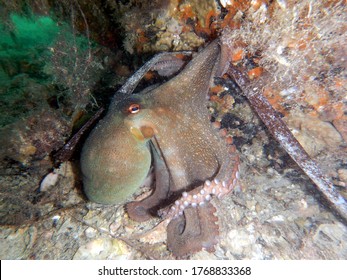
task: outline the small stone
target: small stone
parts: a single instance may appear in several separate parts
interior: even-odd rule
[[[261,207],[260,203],[257,203],[255,206],[255,210],[258,214],[262,209],[262,205]]]
[[[28,146],[24,146],[20,147],[20,153],[24,156],[28,157],[29,156],[34,155],[37,149],[32,145],[26,145]]]
[[[91,227],[88,227],[85,231],[85,236],[88,238],[94,238],[96,236],[97,230]]]
[[[245,231],[241,230],[231,230],[228,234],[227,239],[228,245],[233,254],[240,255],[244,253],[244,251],[248,249],[252,244],[249,233]]]
[[[347,183],[347,169],[339,169],[338,172],[339,179],[344,182]]]
[[[246,207],[250,210],[255,210],[255,206],[257,203],[257,201],[253,200],[249,200],[247,201],[246,202]]]
[[[347,117],[345,116],[346,117],[341,119],[335,120],[334,119],[333,123],[336,128],[339,132],[343,138],[346,143],[347,141]]]
[[[117,231],[120,227],[121,223],[119,222],[115,222],[111,224],[110,225],[110,230],[111,234],[116,234]]]
[[[58,180],[58,174],[52,172],[48,174],[47,174],[43,180],[42,181],[40,185],[40,191],[42,192],[47,191],[50,187],[55,186]]]
[[[284,216],[282,215],[275,215],[277,216],[273,216],[270,220],[274,222],[284,222],[285,220]]]

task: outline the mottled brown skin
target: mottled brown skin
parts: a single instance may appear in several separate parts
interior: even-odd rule
[[[215,223],[219,220],[214,214],[216,210],[214,206],[210,203],[207,203],[202,206],[196,207],[197,208],[190,207],[185,210],[184,214],[175,219],[172,220],[168,226],[167,230],[168,234],[168,249],[173,252],[174,255],[182,257],[199,251],[203,248],[210,252],[214,252],[214,247],[217,243],[218,231],[218,225]]]
[[[202,52],[176,77],[150,93],[156,101],[156,107],[152,109],[154,114],[147,120],[154,124],[156,131],[153,141],[159,148],[169,173],[170,181],[165,184],[158,183],[158,175],[156,189],[151,196],[140,202],[133,202],[127,205],[127,210],[131,218],[138,221],[146,221],[157,210],[156,206],[166,198],[164,194],[168,192],[167,201],[172,202],[172,197],[185,191],[189,191],[201,185],[206,180],[211,180],[217,177],[221,180],[227,180],[231,175],[231,171],[228,167],[231,159],[227,146],[216,130],[211,125],[207,108],[207,96],[211,81],[215,72],[214,66],[218,64],[219,54],[219,45],[215,42]],[[195,209],[191,208],[184,211],[184,215],[172,221],[168,227],[168,247],[177,256],[184,256],[199,251],[204,247],[210,251],[216,243],[216,237],[218,233],[218,228],[215,224],[216,220],[210,205],[207,209],[199,207]]]
[[[233,166],[237,164],[225,142],[211,125],[207,108],[207,96],[210,85],[219,65],[220,49],[218,41],[214,41],[194,58],[181,73],[166,83],[144,94],[132,95],[121,102],[113,104],[106,117],[93,132],[85,144],[82,154],[82,171],[84,175],[84,186],[87,196],[96,202],[109,204],[123,202],[140,187],[149,170],[152,156],[156,174],[156,186],[151,196],[139,202],[132,202],[127,205],[128,214],[133,220],[144,221],[152,217],[159,208],[169,205],[185,191],[201,188],[205,181],[214,179],[230,181]],[[168,227],[168,246],[178,256],[183,256],[206,248],[210,250],[216,242],[215,238],[218,234],[218,228],[215,224],[214,208],[210,203],[209,206],[194,208],[190,207],[184,210],[184,215],[173,220]],[[138,113],[127,113],[128,105],[135,103],[141,105]]]

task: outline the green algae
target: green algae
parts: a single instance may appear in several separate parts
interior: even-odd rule
[[[0,127],[10,124],[47,105],[48,100],[55,96],[64,99],[71,99],[74,93],[72,87],[78,87],[75,81],[73,85],[67,83],[68,80],[77,81],[82,69],[86,69],[81,62],[86,61],[91,49],[98,46],[86,37],[79,34],[67,22],[59,22],[50,16],[22,15],[14,13],[9,15],[6,22],[0,22],[0,109],[2,113],[0,117]],[[81,65],[79,69],[74,68],[76,59]]]
[[[3,36],[0,37],[1,50],[5,45],[13,47],[17,47],[22,46],[28,48],[40,46],[47,46],[51,44],[54,40],[59,32],[59,28],[56,22],[51,18],[47,16],[39,16],[30,18],[21,16],[16,14],[11,14],[10,18],[12,22],[13,29],[9,32],[6,32],[4,25],[0,25]]]

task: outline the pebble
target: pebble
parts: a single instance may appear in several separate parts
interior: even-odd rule
[[[240,255],[244,254],[245,250],[246,250],[250,247],[251,247],[253,241],[251,240],[250,235],[248,231],[238,230],[232,230],[227,234],[227,239],[228,247],[233,254]]]
[[[58,174],[52,172],[48,174],[47,174],[41,182],[40,185],[40,191],[43,192],[48,191],[51,187],[56,185],[58,181]]]
[[[345,183],[347,183],[347,169],[339,169],[338,172],[339,179]]]
[[[96,236],[97,230],[91,227],[88,227],[85,231],[85,236],[88,238],[94,238]]]
[[[347,118],[345,115],[345,118],[334,120],[333,123],[336,128],[339,132],[343,138],[346,143],[347,141]]]

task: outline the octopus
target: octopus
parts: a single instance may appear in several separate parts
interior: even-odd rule
[[[81,155],[81,168],[83,176],[84,192],[91,201],[103,204],[124,204],[139,190],[151,173],[154,173],[155,181],[151,194],[140,201],[133,201],[126,204],[126,210],[130,218],[139,222],[144,222],[161,213],[164,218],[168,220],[167,231],[167,247],[176,257],[183,257],[204,249],[213,253],[219,233],[218,219],[215,215],[216,209],[210,201],[214,197],[221,198],[231,192],[239,183],[239,158],[230,138],[211,121],[207,106],[209,89],[215,77],[221,75],[221,43],[216,39],[193,58],[179,74],[159,86],[152,86],[135,95],[131,92],[114,98],[106,115],[93,130],[84,144]]]

